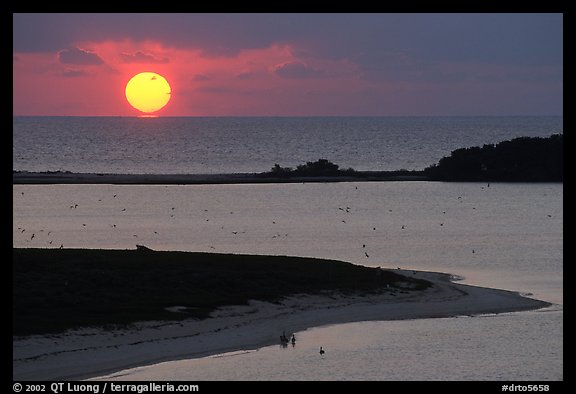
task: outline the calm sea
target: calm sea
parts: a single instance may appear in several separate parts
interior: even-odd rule
[[[386,322],[368,322],[313,328],[299,333],[296,348],[272,347],[194,360],[181,360],[124,371],[114,376],[131,380],[206,380],[563,380],[563,184],[540,184],[405,182],[374,183],[162,186],[158,185],[13,185],[13,246],[22,247],[134,248],[139,243],[154,249],[305,256],[337,259],[370,266],[397,267],[446,272],[465,277],[466,283],[518,291],[555,304],[544,310],[477,317]],[[14,118],[13,141],[14,169],[33,171],[60,170],[111,173],[214,173],[266,171],[275,163],[290,167],[322,157],[359,170],[423,169],[458,148],[493,143],[519,136],[546,136],[563,131],[562,117],[396,118],[44,118]],[[317,350],[320,344],[328,350],[320,360]]]
[[[294,166],[322,158],[329,159],[344,168],[351,167],[358,170],[395,170],[399,169],[420,170],[435,163],[455,149],[498,142],[520,136],[546,136],[563,132],[563,117],[279,117],[204,118],[200,117],[135,118],[126,117],[13,117],[13,170],[58,171],[113,173],[227,173],[268,171],[275,163],[285,166]]]

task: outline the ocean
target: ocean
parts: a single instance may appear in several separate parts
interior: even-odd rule
[[[276,117],[234,117],[214,118],[192,117],[143,118],[129,117],[13,117],[13,170],[28,171],[68,171],[86,173],[102,173],[199,174],[261,172],[270,170],[274,164],[292,167],[322,158],[328,159],[344,168],[353,168],[357,170],[422,170],[459,148],[495,143],[521,136],[546,136],[563,132],[563,117],[528,117]]]
[[[297,333],[297,346],[285,349],[275,346],[191,360],[179,360],[127,370],[113,375],[116,379],[147,380],[563,380],[563,184],[552,183],[492,183],[384,182],[364,183],[226,185],[13,185],[13,247],[133,248],[139,243],[155,249],[302,256],[337,259],[363,265],[445,272],[463,277],[464,283],[516,291],[554,304],[550,308],[534,311],[479,316],[385,322],[363,322],[313,328]],[[75,118],[14,118],[14,169],[33,171],[64,170],[85,172],[160,173],[206,173],[266,171],[276,161],[284,167],[324,157],[346,167],[371,170],[424,168],[456,148],[490,143],[525,135],[545,136],[562,131],[562,118],[502,118],[185,118],[151,119]],[[319,343],[328,351],[320,361],[317,352]],[[171,131],[168,124],[181,125],[179,131]],[[191,124],[211,125],[192,130]],[[58,150],[57,141],[69,141]],[[230,152],[229,160],[223,160],[223,152]]]

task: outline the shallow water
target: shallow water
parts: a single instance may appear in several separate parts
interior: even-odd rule
[[[527,379],[562,380],[562,340],[563,186],[559,184],[503,184],[411,182],[382,182],[377,183],[151,186],[80,185],[13,185],[13,245],[20,247],[133,248],[137,243],[159,250],[179,250],[236,253],[292,255],[331,258],[372,266],[396,267],[445,272],[465,277],[466,283],[518,291],[556,304],[551,311],[526,312],[485,317],[361,323],[308,330],[297,334],[299,341],[294,349],[265,348],[245,355],[193,361],[193,367],[181,367],[172,363],[140,370],[134,379],[319,379],[419,380],[452,379],[458,380]],[[317,348],[320,344],[331,350],[319,362]],[[299,370],[295,378],[286,371]]]
[[[298,339],[294,347],[271,346],[255,350],[231,353],[198,359],[174,361],[122,371],[102,378],[122,380],[318,380],[398,380],[402,381],[415,380],[423,381],[440,380],[562,380],[562,315],[561,311],[538,311],[486,316],[380,322],[351,323],[310,329],[296,334]],[[324,346],[325,354],[319,355],[319,346]]]

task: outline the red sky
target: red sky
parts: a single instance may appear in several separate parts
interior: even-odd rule
[[[374,15],[274,14],[187,14],[183,15],[81,14],[14,14],[13,89],[13,115],[133,116],[139,113],[126,102],[123,90],[127,82],[137,72],[150,71],[163,75],[172,86],[172,100],[158,114],[169,116],[445,115],[562,115],[562,18],[559,14],[501,15],[381,14]]]

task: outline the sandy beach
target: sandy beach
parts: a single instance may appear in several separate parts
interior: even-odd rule
[[[219,308],[209,319],[174,322],[149,322],[136,324],[132,329],[110,330],[84,329],[57,335],[38,335],[13,339],[13,380],[73,380],[93,378],[132,367],[157,363],[162,361],[201,357],[233,351],[256,348],[279,343],[279,337],[284,330],[288,334],[312,327],[357,321],[431,318],[508,312],[541,308],[551,305],[545,302],[524,297],[515,292],[477,287],[454,282],[454,278],[447,274],[418,271],[392,270],[397,273],[430,281],[434,285],[424,291],[410,292],[396,291],[377,296],[347,297],[334,295],[318,296],[303,295],[286,298],[281,303],[251,302],[246,306]]]

